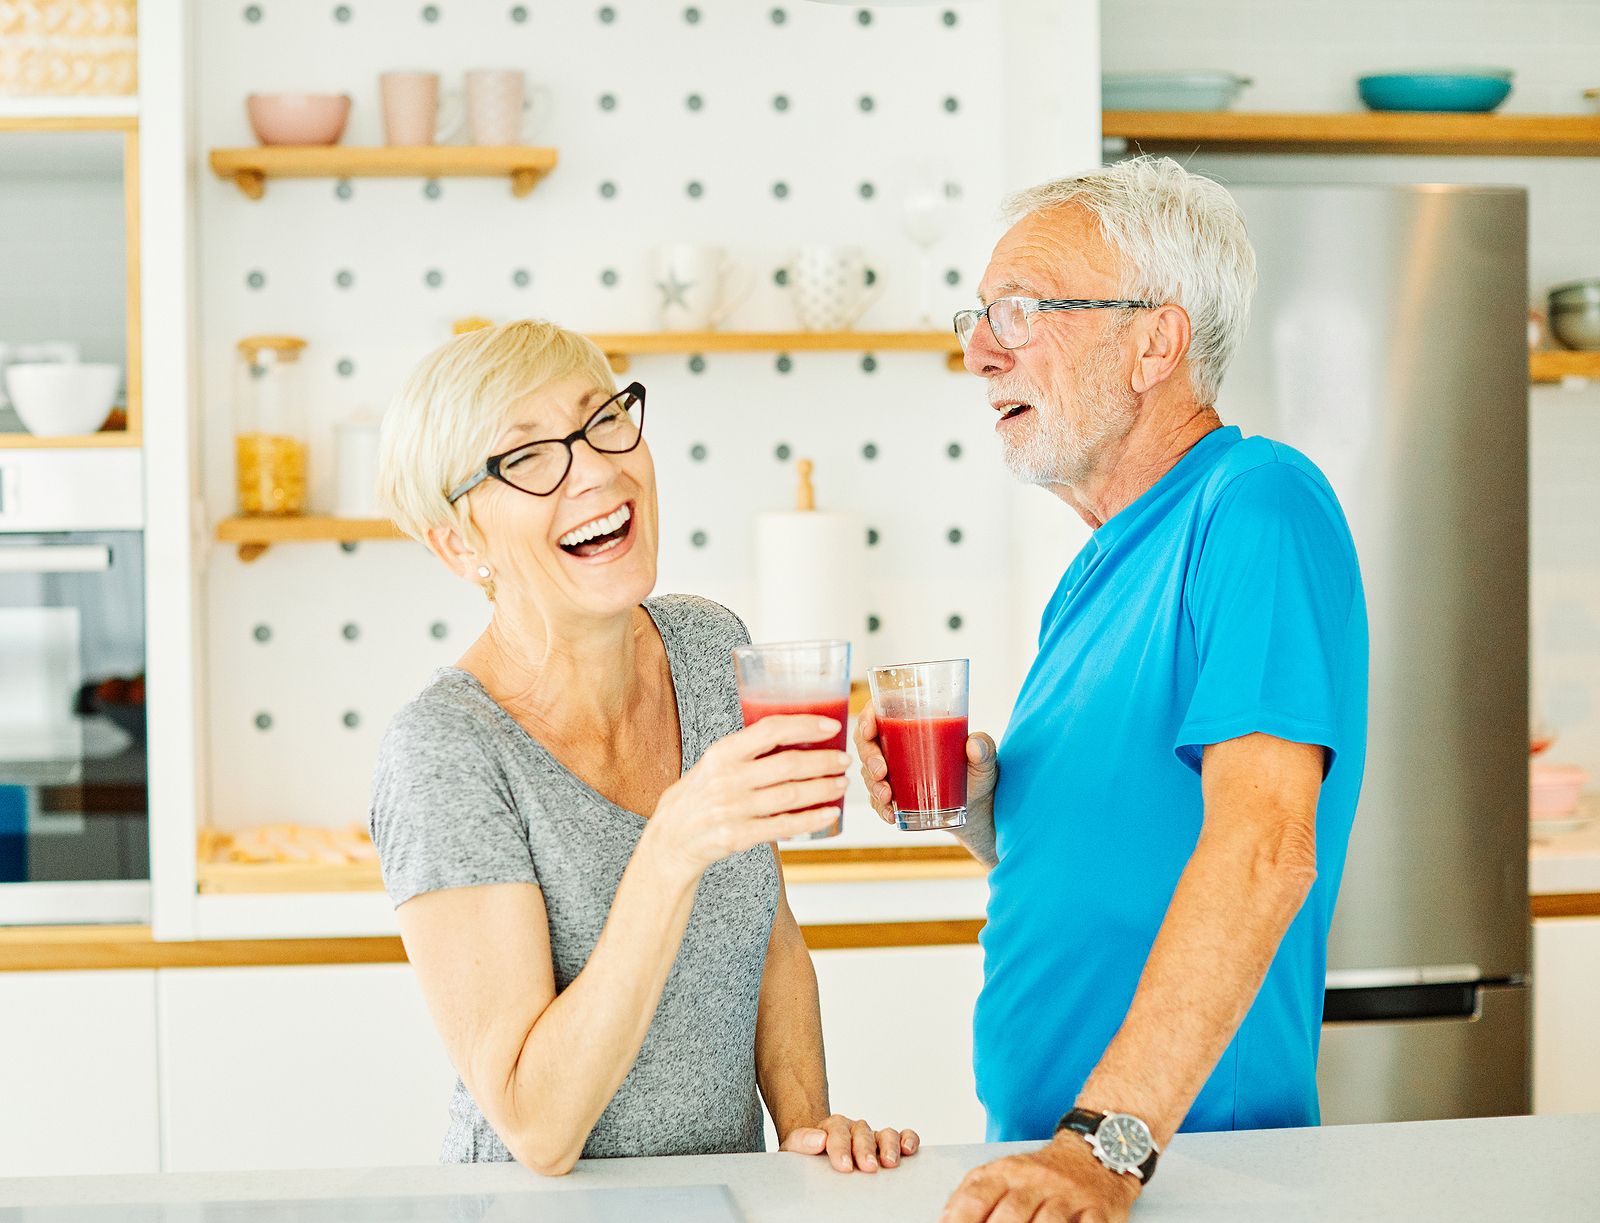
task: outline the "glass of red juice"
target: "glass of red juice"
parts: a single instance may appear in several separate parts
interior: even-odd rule
[[[969,659],[958,659],[874,668],[869,676],[875,710],[879,746],[885,755],[897,826],[904,831],[917,831],[959,828],[967,822],[967,762]]]
[[[747,728],[767,716],[800,714],[834,718],[841,728],[831,740],[793,745],[800,750],[846,750],[849,712],[851,644],[837,639],[735,647],[732,654],[744,723]],[[839,817],[828,827],[794,840],[814,840],[837,836],[842,830],[843,800],[839,800]]]

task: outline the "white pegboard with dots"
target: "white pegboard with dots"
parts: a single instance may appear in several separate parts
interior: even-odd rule
[[[672,242],[720,243],[752,271],[755,289],[724,328],[768,331],[796,327],[782,269],[803,243],[860,246],[885,286],[859,326],[886,330],[917,329],[924,270],[936,319],[969,302],[998,227],[1003,123],[998,16],[993,6],[866,9],[740,0],[610,0],[609,4],[446,0],[433,4],[261,0],[199,5],[199,147],[250,145],[244,95],[282,90],[345,91],[355,99],[345,144],[381,142],[377,74],[392,68],[438,69],[452,89],[470,67],[518,67],[556,99],[539,142],[557,147],[561,163],[526,199],[513,198],[504,179],[270,180],[260,202],[208,174],[199,183],[202,373],[206,504],[213,520],[231,514],[234,345],[244,335],[285,332],[307,338],[304,385],[310,406],[313,510],[332,510],[333,424],[358,409],[381,410],[408,369],[462,316],[545,317],[591,332],[653,329],[652,248]],[[628,372],[651,389],[646,437],[656,461],[662,518],[659,590],[701,592],[749,615],[753,606],[753,515],[791,505],[795,458],[814,459],[819,506],[858,512],[870,533],[870,618],[855,642],[870,660],[972,656],[974,721],[998,733],[1012,697],[1012,498],[981,385],[931,352],[772,353],[642,356]],[[281,819],[336,824],[363,818],[373,752],[390,715],[440,665],[453,661],[488,619],[484,599],[411,543],[277,545],[248,566],[219,544],[207,572],[209,813],[223,827]],[[901,204],[908,187],[931,177],[948,185],[947,225],[925,255],[905,230]]]

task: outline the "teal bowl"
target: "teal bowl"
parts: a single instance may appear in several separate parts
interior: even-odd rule
[[[1469,72],[1417,72],[1377,74],[1360,77],[1357,83],[1361,100],[1372,110],[1383,111],[1482,113],[1492,111],[1506,99],[1512,89],[1511,70],[1488,69]]]

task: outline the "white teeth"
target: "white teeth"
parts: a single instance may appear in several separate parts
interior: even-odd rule
[[[631,519],[631,512],[628,506],[624,505],[606,517],[594,520],[570,531],[559,539],[559,544],[564,547],[572,547],[597,537],[609,534],[618,530]]]

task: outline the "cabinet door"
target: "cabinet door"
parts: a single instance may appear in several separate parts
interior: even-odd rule
[[[454,1075],[408,964],[195,969],[162,970],[159,974],[163,1108],[167,1171],[433,1164],[437,1159]]]
[[[975,1143],[984,1141],[984,1114],[976,1099],[972,1068],[972,1016],[982,977],[982,952],[975,945],[824,951],[813,953],[819,983],[831,1103],[835,1111],[868,1120],[877,1127],[913,1128],[931,1144]]]
[[[1600,1059],[1596,1058],[1595,1032],[1600,1020],[1600,918],[1554,918],[1534,922],[1534,1112],[1539,1113],[1600,1112]]]
[[[155,973],[131,971],[0,973],[0,1177],[159,1171],[160,1160],[156,1056]]]

